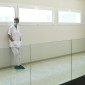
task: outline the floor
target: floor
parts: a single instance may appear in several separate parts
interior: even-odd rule
[[[0,85],[59,85],[66,82],[79,77],[85,75],[85,53],[77,53],[79,54],[74,54],[71,59],[71,55],[67,56],[59,57],[54,59],[50,59],[46,60],[33,63],[25,65],[24,65],[26,69],[24,70],[15,70],[12,66],[11,68],[1,69],[0,72]],[[72,63],[71,61],[72,58]],[[72,66],[72,70],[71,68]]]

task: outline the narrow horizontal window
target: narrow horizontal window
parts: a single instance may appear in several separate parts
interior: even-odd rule
[[[43,10],[33,9],[19,8],[19,16],[20,22],[52,22],[53,20],[52,19],[53,15],[52,14],[52,10]]]
[[[63,11],[59,11],[58,14],[58,22],[61,23],[81,23],[81,13],[79,12],[75,12]]]
[[[0,7],[0,22],[13,22],[14,16],[15,18],[15,11],[13,7]]]

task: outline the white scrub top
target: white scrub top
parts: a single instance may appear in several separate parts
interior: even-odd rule
[[[14,41],[11,41],[9,38],[9,46],[12,47],[20,47],[21,46],[21,42],[20,39],[21,35],[19,27],[17,25],[17,30],[16,27],[13,25],[9,28],[8,33],[10,35],[11,35]]]

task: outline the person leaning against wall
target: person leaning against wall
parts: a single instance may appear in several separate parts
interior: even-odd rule
[[[8,32],[9,43],[9,47],[10,47],[14,56],[15,62],[14,68],[17,69],[24,69],[26,68],[22,66],[21,63],[21,57],[20,53],[21,41],[21,35],[18,24],[19,22],[19,18],[14,18],[14,22],[12,26],[9,27]]]

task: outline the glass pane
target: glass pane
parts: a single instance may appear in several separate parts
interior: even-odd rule
[[[15,12],[13,7],[0,7],[0,22],[13,22],[13,20],[15,16]]]
[[[45,43],[39,44],[32,44],[31,47],[31,85],[59,85],[66,82],[71,80],[71,41],[62,41],[58,42]]]
[[[84,75],[85,75],[85,39],[79,39],[75,40],[72,40],[72,54],[73,52],[72,57],[72,79],[75,79]]]
[[[15,69],[15,59],[16,61],[15,56],[13,56],[11,49],[7,48],[8,49],[0,49],[0,56],[1,54],[0,59],[0,85],[30,85],[30,46],[22,46],[20,51],[21,55],[21,61],[22,65],[26,68],[24,69]]]
[[[19,14],[20,22],[52,22],[52,11],[50,10],[45,10],[31,9],[19,8]]]
[[[77,12],[68,12],[60,11],[58,12],[59,18],[59,22],[62,23],[81,23],[81,14]]]
[[[0,84],[3,85],[11,85],[11,80],[10,82],[11,76],[11,71],[9,67],[10,63],[11,65],[10,58],[10,53],[9,55],[10,50],[7,48],[0,48]],[[7,68],[6,69],[6,67],[7,67]]]

